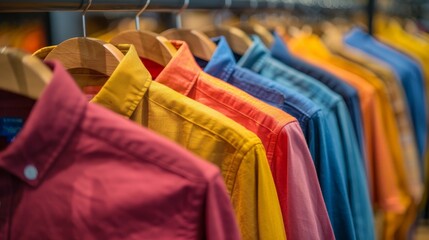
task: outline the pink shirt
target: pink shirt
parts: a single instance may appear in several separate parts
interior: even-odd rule
[[[239,239],[240,237],[230,201],[218,169],[209,163],[200,159],[168,140],[117,115],[110,111],[89,103],[68,74],[58,63],[48,63],[55,75],[33,108],[23,128],[13,141],[0,154],[0,239],[217,239]],[[0,91],[0,97],[8,94]],[[2,105],[0,109],[9,107]]]

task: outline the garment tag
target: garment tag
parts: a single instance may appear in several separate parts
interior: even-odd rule
[[[5,137],[7,142],[11,143],[22,128],[25,121],[21,118],[11,117],[0,117],[0,135],[1,137]]]

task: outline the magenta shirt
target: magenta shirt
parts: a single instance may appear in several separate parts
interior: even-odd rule
[[[218,169],[209,163],[198,158],[170,141],[107,110],[87,102],[83,94],[60,64],[55,62],[47,64],[53,69],[54,77],[34,106],[22,129],[13,142],[0,152],[0,239],[239,239],[239,232],[230,201]]]

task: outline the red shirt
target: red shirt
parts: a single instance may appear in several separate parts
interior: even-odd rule
[[[171,41],[178,51],[166,67],[160,71],[161,66],[154,64],[148,64],[148,59],[142,59],[149,71],[158,74],[156,81],[166,85],[171,88],[226,115],[256,134],[261,140],[264,146],[276,187],[286,229],[302,229],[304,225],[309,232],[318,232],[325,236],[333,236],[332,230],[318,180],[316,171],[303,134],[298,122],[294,117],[253,97],[241,90],[221,80],[204,73],[195,61],[187,44],[181,41]]]
[[[217,239],[239,239],[238,229],[227,193],[218,169],[209,163],[200,159],[173,143],[119,116],[108,110],[87,102],[84,96],[64,69],[58,63],[49,63],[55,75],[41,97],[36,103],[22,129],[13,141],[0,154],[0,239]],[[0,91],[0,96],[7,94]],[[1,108],[8,108],[2,103]]]

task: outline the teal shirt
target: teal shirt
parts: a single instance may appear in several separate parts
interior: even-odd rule
[[[337,94],[315,79],[296,70],[286,65],[272,57],[270,51],[266,48],[258,37],[253,37],[254,43],[241,58],[238,63],[241,67],[247,68],[259,74],[298,92],[308,97],[326,112],[328,123],[334,144],[333,148],[343,161],[340,161],[343,169],[346,174],[346,179],[349,201],[352,212],[352,219],[356,236],[348,238],[362,240],[375,239],[375,234],[371,203],[370,202],[369,191],[362,157],[350,114],[343,99]]]

